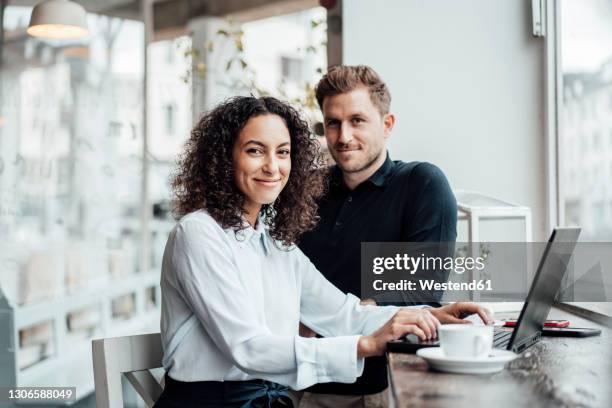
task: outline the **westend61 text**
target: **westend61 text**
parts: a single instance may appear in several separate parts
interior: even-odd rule
[[[417,283],[413,281],[403,280],[392,282],[385,282],[381,280],[375,280],[373,283],[374,290],[379,291],[411,291],[415,290],[458,291],[493,291],[491,280],[474,280],[470,282],[438,282],[434,280],[420,280],[417,288]]]

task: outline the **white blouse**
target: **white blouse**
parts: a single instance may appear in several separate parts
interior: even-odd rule
[[[389,320],[399,308],[392,307],[361,306],[356,296],[343,293],[323,277],[298,247],[288,250],[274,243],[262,221],[258,220],[256,229],[250,228],[236,233],[231,229],[223,229],[206,211],[197,211],[184,216],[171,232],[164,252],[161,278],[162,300],[161,330],[164,352],[163,365],[169,375],[180,382],[265,379],[301,390],[316,383],[335,382],[353,383],[363,371],[363,359],[357,359],[357,342],[360,335],[370,334]],[[326,337],[322,338],[305,338],[298,335],[299,321]],[[357,274],[361,271],[346,271]]]

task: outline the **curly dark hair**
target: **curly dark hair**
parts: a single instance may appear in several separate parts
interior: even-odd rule
[[[287,126],[290,136],[291,171],[287,183],[274,203],[262,206],[261,215],[270,229],[270,236],[288,246],[294,244],[302,233],[314,227],[318,219],[316,200],[323,194],[325,173],[321,169],[323,163],[319,144],[312,134],[307,123],[292,106],[273,97],[238,96],[229,99],[203,115],[192,131],[178,162],[178,168],[170,183],[175,195],[173,214],[178,218],[196,210],[205,209],[224,228],[232,228],[236,231],[246,228],[243,221],[245,196],[235,184],[232,151],[240,132],[250,118],[262,115],[273,114],[282,118]]]

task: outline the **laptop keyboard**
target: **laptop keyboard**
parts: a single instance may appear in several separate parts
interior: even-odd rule
[[[512,336],[512,331],[504,330],[500,329],[502,328],[495,327],[494,330],[493,346],[496,348],[505,349],[507,346],[510,340],[511,334]]]

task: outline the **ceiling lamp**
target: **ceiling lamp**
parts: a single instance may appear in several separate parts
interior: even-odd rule
[[[53,39],[76,39],[86,36],[88,33],[85,9],[80,5],[74,2],[67,0],[46,0],[36,5],[32,11],[30,23],[27,32],[30,36]]]

